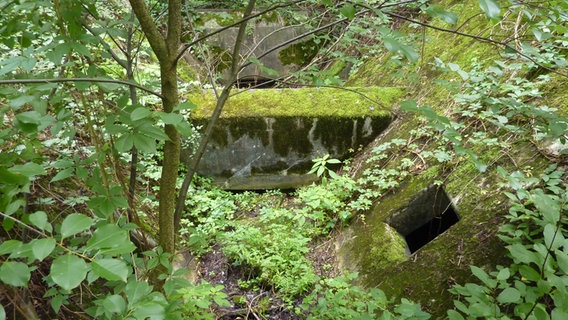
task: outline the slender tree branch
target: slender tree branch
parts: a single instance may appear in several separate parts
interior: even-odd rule
[[[97,38],[99,42],[104,48],[118,64],[122,67],[126,69],[127,67],[127,62],[119,57],[114,52],[110,47],[107,42],[106,42],[84,21],[81,22],[84,28],[88,30],[91,34]],[[124,52],[120,46],[118,46],[120,50]]]
[[[162,94],[156,92],[142,86],[138,84],[132,82],[121,80],[98,78],[55,78],[51,79],[20,79],[0,80],[0,85],[28,84],[37,84],[54,83],[77,82],[84,82],[107,83],[113,83],[136,87],[137,88],[145,92],[149,93],[158,97],[163,98]]]

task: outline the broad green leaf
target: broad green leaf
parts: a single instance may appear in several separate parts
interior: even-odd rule
[[[28,112],[23,112],[16,115],[16,118],[19,122],[27,124],[33,124],[38,125],[40,124],[42,115],[39,112],[35,111],[26,111]]]
[[[356,12],[356,8],[351,4],[346,4],[340,9],[340,13],[344,16],[349,19],[353,19],[355,16]]]
[[[535,206],[540,212],[543,216],[545,221],[551,224],[555,225],[560,219],[560,208],[559,201],[556,201],[553,195],[545,194],[541,191],[536,193],[533,200]]]
[[[152,287],[147,282],[137,281],[129,281],[126,286],[125,291],[126,296],[130,305],[134,305],[152,292]]]
[[[185,120],[183,116],[179,114],[175,113],[158,112],[158,115],[161,120],[166,124],[176,125]]]
[[[560,269],[561,270],[565,273],[563,274],[568,274],[568,254],[565,252],[558,250],[556,250],[556,252],[557,262]]]
[[[71,254],[58,257],[54,260],[51,266],[50,275],[53,281],[62,288],[66,290],[71,290],[77,287],[85,278],[90,268],[88,264],[83,259]]]
[[[157,302],[151,301],[145,301],[137,304],[132,314],[133,317],[137,319],[148,319],[146,318],[155,319],[165,319],[165,306]]]
[[[3,306],[1,304],[0,306],[0,320],[6,320],[6,314]]]
[[[5,184],[22,185],[28,182],[29,180],[28,178],[20,174],[13,173],[3,167],[0,167],[0,185]]]
[[[431,5],[425,10],[428,15],[434,18],[438,18],[444,21],[449,24],[453,25],[457,23],[458,18],[456,14],[449,12],[444,10],[444,8],[438,5]]]
[[[1,264],[0,269],[0,280],[6,284],[18,287],[27,287],[27,285],[31,275],[29,267],[25,264],[21,262],[8,261]]]
[[[70,167],[72,168],[67,168],[57,173],[50,181],[51,182],[55,182],[63,180],[73,176],[75,169],[75,168]]]
[[[97,216],[105,219],[109,217],[114,211],[116,209],[120,207],[124,207],[122,202],[116,201],[113,199],[118,198],[123,198],[121,197],[114,197],[100,196],[98,197],[94,197],[88,200],[88,207],[94,211]]]
[[[8,169],[11,172],[15,174],[20,174],[29,177],[46,174],[46,172],[44,168],[40,165],[36,163],[30,162],[27,163],[22,165],[16,165]]]
[[[115,141],[115,147],[118,152],[126,152],[132,149],[133,145],[134,145],[133,138],[133,134],[130,133],[126,133],[122,135]]]
[[[134,121],[140,120],[149,117],[152,113],[150,109],[143,107],[139,107],[132,111],[132,112],[130,116],[131,120]]]
[[[407,100],[401,103],[401,110],[411,112],[415,112],[418,110],[416,101],[412,100]]]
[[[108,258],[109,259],[98,259],[93,261],[91,265],[94,273],[98,276],[105,279],[112,281],[121,281],[125,282],[129,274],[129,270],[125,262],[120,260]]]
[[[71,214],[66,217],[63,221],[61,227],[61,234],[62,240],[68,237],[89,229],[93,223],[93,220],[89,217],[85,215],[76,213],[75,214]]]
[[[134,146],[140,151],[148,153],[155,153],[157,152],[156,147],[156,140],[143,134],[139,133],[138,134],[134,134],[132,137]]]
[[[16,250],[23,244],[21,241],[12,239],[13,240],[8,240],[1,243],[0,246],[0,255],[9,254],[11,254]]]
[[[531,267],[527,265],[521,265],[519,268],[519,272],[523,278],[524,278],[530,281],[537,281],[541,279],[540,273]],[[527,263],[529,262],[524,262]]]
[[[451,320],[464,320],[465,318],[458,312],[454,310],[449,310],[447,311],[448,319]]]
[[[470,266],[470,268],[473,274],[484,283],[487,287],[491,288],[495,288],[497,281],[493,279],[491,279],[489,275],[482,269],[476,266]]]
[[[561,231],[556,229],[555,225],[549,224],[547,224],[544,228],[543,232],[545,243],[546,246],[551,249],[554,250],[560,246],[564,243],[564,239]]]
[[[419,56],[417,52],[411,47],[401,42],[394,38],[390,37],[383,37],[383,42],[385,46],[390,52],[402,54],[405,58],[414,63],[418,60]]]
[[[497,297],[497,301],[503,304],[517,303],[521,300],[521,296],[518,290],[514,288],[510,287],[502,291]]]
[[[527,264],[534,263],[538,263],[538,262],[535,258],[534,252],[530,251],[526,247],[519,243],[515,243],[515,244],[508,246],[508,249],[511,254],[512,258],[517,262],[525,263]]]
[[[55,239],[53,238],[44,238],[42,239],[36,239],[31,241],[30,244],[34,256],[36,260],[42,261],[54,250],[56,243]]]
[[[496,278],[500,281],[507,280],[510,276],[510,272],[509,268],[504,268],[500,270]]]
[[[30,223],[41,230],[44,230],[50,232],[52,231],[52,227],[50,223],[48,221],[47,214],[43,211],[38,211],[29,215],[29,219]]]
[[[131,253],[135,248],[134,244],[129,239],[128,232],[113,224],[108,224],[98,228],[97,228],[87,243],[86,250],[96,250],[104,253],[111,254],[111,253],[118,254]]]
[[[105,310],[109,312],[114,313],[120,314],[126,311],[126,303],[121,295],[111,295],[109,296],[108,296],[104,299],[102,304]]]
[[[479,5],[480,7],[488,18],[493,19],[498,18],[501,10],[497,2],[493,0],[479,0]]]
[[[188,110],[192,110],[196,108],[197,106],[193,103],[188,101],[184,101],[186,102],[181,103],[175,107],[174,107],[173,111]]]

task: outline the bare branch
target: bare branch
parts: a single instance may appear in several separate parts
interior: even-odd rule
[[[113,83],[136,87],[137,88],[145,92],[149,93],[158,97],[163,98],[161,94],[144,87],[138,84],[129,81],[109,79],[99,78],[55,78],[51,79],[20,79],[0,80],[0,85],[28,84],[56,83],[73,82],[84,82],[107,83]]]

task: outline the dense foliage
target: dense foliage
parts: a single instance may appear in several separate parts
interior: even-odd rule
[[[371,205],[427,164],[453,164],[469,161],[482,172],[490,168],[489,150],[512,150],[519,141],[566,143],[567,120],[556,106],[542,106],[542,90],[556,77],[565,77],[568,3],[550,0],[541,4],[488,0],[476,1],[489,21],[498,22],[515,15],[518,33],[505,40],[462,34],[502,47],[503,55],[494,61],[460,65],[437,59],[433,67],[455,94],[452,111],[407,100],[401,109],[416,113],[422,126],[410,132],[410,139],[393,139],[366,152],[365,170],[354,178],[346,165],[340,175],[329,168],[341,162],[326,155],[314,160],[313,171],[322,183],[298,190],[291,196],[279,192],[232,194],[216,189],[205,180],[189,178],[190,197],[184,201],[178,233],[174,231],[174,204],[164,205],[165,194],[175,200],[187,168],[179,163],[179,136],[195,141],[201,140],[189,121],[193,104],[179,100],[179,91],[206,84],[177,81],[176,68],[181,68],[184,51],[205,62],[208,48],[203,41],[184,47],[179,39],[200,39],[204,36],[198,25],[196,8],[225,5],[240,8],[255,1],[189,1],[183,9],[185,20],[167,9],[181,5],[181,1],[147,1],[148,17],[141,11],[133,12],[120,1],[109,2],[62,0],[0,0],[0,215],[2,219],[0,238],[0,318],[166,318],[211,319],[239,306],[254,316],[269,316],[271,309],[257,298],[268,291],[278,297],[277,306],[300,318],[319,319],[426,319],[431,316],[408,299],[390,300],[381,290],[353,285],[358,275],[331,276],[316,270],[310,257],[315,245],[354,220],[364,220],[364,213]],[[565,173],[555,165],[533,177],[509,167],[498,168],[509,189],[510,211],[499,235],[507,245],[511,263],[505,266],[470,267],[479,282],[454,286],[455,309],[447,312],[449,319],[482,318],[562,319],[568,316],[568,232],[566,215],[568,196]],[[281,75],[283,81],[301,85],[342,85],[333,63],[352,64],[354,73],[368,57],[387,55],[412,76],[419,57],[414,35],[395,30],[401,21],[456,33],[459,29],[446,29],[456,24],[462,13],[446,11],[443,5],[426,1],[359,1],[297,1],[309,14],[280,1],[259,1],[260,8],[275,8],[308,30],[304,35],[317,45],[312,60],[293,75]],[[242,291],[260,293],[252,298],[231,296],[222,284],[206,282],[190,283],[172,264],[176,249],[184,247],[198,258],[217,250],[245,276],[238,282]],[[217,88],[220,70],[208,69],[204,77],[213,81],[206,86]],[[235,70],[256,60],[239,61],[240,49],[231,61]],[[233,82],[227,83],[223,91],[229,95]],[[546,161],[558,162],[562,154]]]

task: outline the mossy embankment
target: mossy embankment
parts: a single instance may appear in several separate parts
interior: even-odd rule
[[[507,180],[497,172],[499,166],[510,172],[517,170],[535,176],[541,173],[550,163],[529,138],[511,135],[510,150],[496,146],[476,146],[472,149],[487,166],[486,172],[480,172],[469,157],[455,156],[451,161],[442,163],[432,159],[420,159],[417,152],[403,147],[391,151],[391,163],[384,163],[384,168],[396,167],[397,159],[408,156],[418,164],[415,171],[391,192],[376,200],[372,209],[366,214],[364,223],[357,223],[343,232],[336,240],[338,259],[342,268],[360,272],[361,285],[383,289],[390,297],[407,298],[421,303],[425,310],[432,313],[435,318],[444,318],[447,310],[453,308],[453,297],[448,291],[455,283],[476,282],[470,271],[470,265],[477,265],[489,271],[507,262],[505,244],[496,236],[508,209],[508,200],[503,194]],[[407,97],[422,106],[430,106],[439,113],[452,118],[457,105],[452,97],[461,90],[462,79],[456,70],[470,71],[474,65],[486,67],[501,59],[504,48],[474,38],[498,36],[506,42],[517,22],[515,17],[506,17],[503,22],[497,25],[487,20],[475,2],[458,3],[442,0],[441,5],[461,17],[456,26],[449,26],[440,21],[431,21],[435,27],[457,31],[473,36],[469,37],[454,33],[405,24],[400,27],[401,31],[414,34],[423,56],[416,65],[405,64],[388,52],[371,58],[346,83],[355,86],[406,86]],[[385,225],[390,216],[404,208],[421,191],[434,184],[442,186],[451,198],[460,218],[458,223],[410,256],[400,249],[403,238],[392,234],[392,229]],[[400,113],[398,119],[354,161],[358,170],[353,174],[358,176],[373,164],[364,162],[371,156],[373,147],[395,139],[411,140],[411,130],[425,126],[427,122],[414,114]],[[552,75],[552,80],[540,89],[546,94],[533,102],[559,109],[562,114],[566,114],[568,97],[562,77]],[[440,137],[433,136],[418,142],[420,150],[434,150]]]

